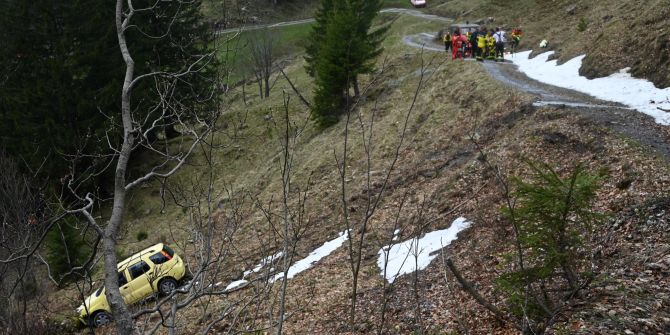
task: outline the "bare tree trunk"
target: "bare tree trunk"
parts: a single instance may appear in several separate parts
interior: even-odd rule
[[[171,313],[169,322],[168,333],[170,335],[175,335],[177,334],[176,329],[176,320],[177,306],[177,302],[174,297],[171,306]]]
[[[291,258],[289,252],[293,252],[289,250],[290,245],[289,241],[291,230],[291,220],[288,201],[290,194],[291,153],[290,148],[290,119],[286,101],[285,116],[284,153],[282,171],[282,207],[283,239],[283,266],[284,276],[281,284],[280,301],[277,331],[276,335],[281,335],[283,330],[283,326],[285,315],[286,292],[288,281],[287,277]]]
[[[130,103],[130,93],[134,72],[134,62],[127,47],[125,29],[133,13],[131,8],[124,21],[123,16],[123,0],[116,0],[116,26],[119,45],[126,67],[124,82],[121,97],[121,110],[124,133],[123,143],[119,154],[115,172],[114,200],[111,217],[102,237],[103,244],[106,296],[116,323],[117,333],[121,335],[132,335],[135,329],[132,317],[119,291],[117,267],[116,248],[118,231],[122,223],[125,204],[126,187],[126,170],[135,139],[132,130]]]
[[[264,98],[263,83],[263,81],[260,75],[258,73],[257,75],[257,83],[259,91],[259,96],[262,100]]]
[[[270,83],[269,83],[271,71],[265,75],[264,80],[265,85],[264,89],[265,93],[265,98],[268,98],[270,94]]]

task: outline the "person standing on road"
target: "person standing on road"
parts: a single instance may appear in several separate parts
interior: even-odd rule
[[[477,41],[476,43],[477,47],[476,60],[481,61],[483,61],[484,57],[483,54],[486,48],[486,29],[482,27],[478,33],[477,37]]]
[[[468,41],[466,35],[461,33],[460,29],[456,29],[452,37],[452,60],[458,58],[462,59],[464,58]]]
[[[472,58],[476,58],[478,54],[478,39],[479,31],[480,30],[476,29],[470,34],[469,39],[469,44],[471,47],[471,56]]]
[[[448,30],[444,32],[443,37],[443,42],[445,46],[445,52],[449,52],[449,51],[452,41],[451,35]]]
[[[519,28],[514,28],[512,31],[511,38],[512,36],[511,45],[511,53],[514,54],[518,49],[523,33],[521,29]]]
[[[491,60],[495,60],[495,46],[494,29],[492,28],[488,31],[487,35],[486,46],[486,50],[485,55],[486,53],[486,59]]]
[[[494,34],[495,44],[495,60],[498,61],[504,61],[504,46],[506,41],[505,38],[505,32],[499,27],[496,28],[496,33]]]

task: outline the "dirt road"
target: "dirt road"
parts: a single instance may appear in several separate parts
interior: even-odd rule
[[[246,31],[251,31],[266,28],[274,28],[299,25],[315,22],[314,18],[301,19],[303,20],[288,21],[271,24],[261,25],[253,25],[219,30],[214,34],[225,34]],[[401,8],[387,8],[382,10],[378,13],[396,13],[434,21],[451,22],[453,19],[448,18],[425,13],[418,10]]]
[[[486,61],[481,64],[492,77],[519,90],[536,96],[537,100],[533,105],[537,108],[548,106],[570,109],[594,124],[604,126],[622,135],[637,141],[645,147],[649,148],[670,162],[670,127],[657,124],[653,118],[637,111],[617,103],[597,99],[589,95],[577,91],[566,89],[543,83],[530,78],[518,70],[517,66],[509,62],[498,62]],[[444,52],[444,46],[435,38],[436,32],[418,34],[405,36],[403,40],[406,45],[428,51]]]

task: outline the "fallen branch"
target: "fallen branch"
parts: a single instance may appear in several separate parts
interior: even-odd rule
[[[293,90],[298,96],[305,106],[306,106],[311,109],[311,105],[309,103],[302,95],[297,89],[289,78],[285,73],[281,67],[278,67],[279,70],[284,77],[287,81]]]
[[[477,302],[495,315],[496,319],[506,324],[508,323],[504,313],[485,299],[473,286],[472,284],[465,280],[462,276],[460,272],[455,266],[451,259],[446,259],[445,263],[449,268],[459,283],[467,293],[471,295]]]
[[[670,109],[666,109],[659,107],[656,108],[662,111],[670,113]]]

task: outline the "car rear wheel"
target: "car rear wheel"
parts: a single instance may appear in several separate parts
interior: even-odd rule
[[[177,289],[177,282],[175,279],[171,278],[164,278],[166,279],[162,279],[159,283],[159,290],[160,294],[164,295],[168,295]]]
[[[94,313],[91,319],[94,326],[97,327],[101,327],[108,324],[112,321],[112,315],[105,311],[99,311]]]

